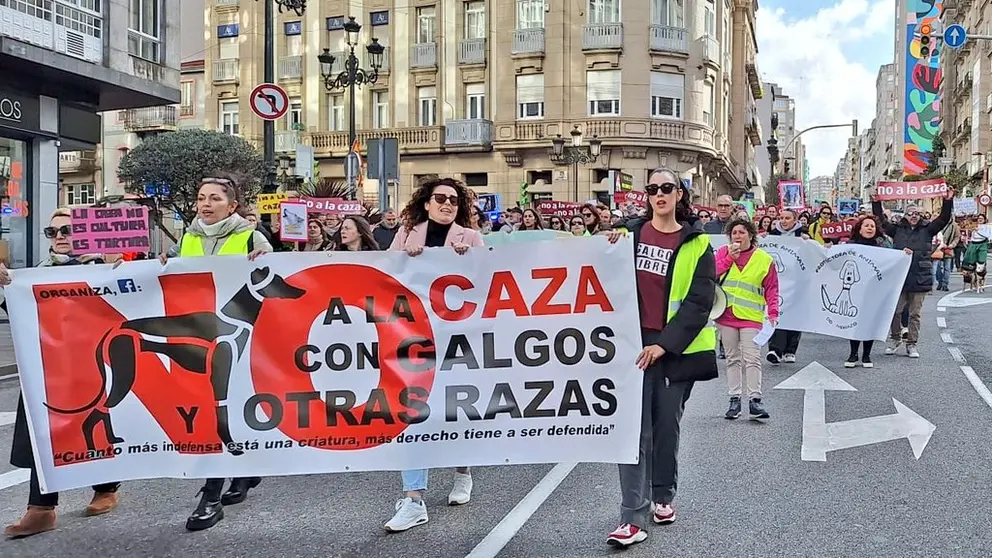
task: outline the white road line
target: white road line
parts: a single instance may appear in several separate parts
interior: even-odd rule
[[[0,412],[0,427],[15,423],[16,412]]]
[[[961,351],[956,347],[948,347],[947,349],[956,362],[960,364],[965,364],[966,362],[965,358]]]
[[[953,344],[954,342],[952,338],[950,333],[944,332],[946,333],[941,333],[941,338],[943,342],[949,344]]]
[[[30,469],[16,469],[6,473],[0,474],[0,491],[29,481],[30,477]]]
[[[992,407],[992,393],[977,375],[973,368],[969,366],[960,366],[961,371],[963,372],[978,394],[986,403],[990,407]]]
[[[495,558],[537,510],[551,495],[560,484],[571,472],[578,463],[559,463],[548,472],[545,476],[493,529],[465,558]]]
[[[936,321],[939,328],[946,328],[947,326],[946,318],[942,317],[938,317]]]
[[[946,307],[942,306],[940,306],[936,309],[940,312],[946,312]]]
[[[0,381],[2,381],[16,378],[18,377],[18,373],[12,373],[14,374],[9,374],[0,376]]]

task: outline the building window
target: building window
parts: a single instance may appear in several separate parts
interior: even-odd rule
[[[651,72],[651,116],[657,118],[666,118],[683,119],[685,79],[684,75],[659,72]]]
[[[466,118],[471,119],[482,119],[486,118],[485,105],[486,98],[485,91],[485,84],[481,83],[474,83],[472,84],[466,84]]]
[[[620,11],[621,0],[589,0],[589,24],[619,23],[621,20],[621,15]]]
[[[517,0],[517,29],[531,29],[544,28],[546,0]]]
[[[101,15],[101,2],[94,0],[80,0],[72,3],[80,6],[78,8],[59,3],[55,3],[55,24],[62,26],[74,31],[96,38],[101,38],[102,34],[103,22]],[[29,12],[34,10],[38,17],[51,20],[49,13],[41,8],[41,3],[27,3]],[[16,9],[17,4],[26,2],[11,2],[12,6]],[[0,5],[9,5],[5,2],[0,2]],[[51,6],[51,2],[46,2],[47,6]]]
[[[436,125],[437,97],[435,86],[419,87],[417,91],[418,97],[418,124],[423,127]]]
[[[96,202],[95,189],[95,185],[91,184],[74,184],[65,186],[66,200],[66,205],[91,205]]]
[[[530,74],[516,76],[516,95],[518,110],[517,119],[539,119],[544,118],[545,114],[544,100],[545,96],[544,74]]]
[[[181,99],[180,100],[180,116],[184,117],[195,116],[195,107],[193,101],[195,86],[195,81],[182,81],[180,84]]]
[[[227,38],[222,38],[218,40],[219,50],[219,59],[235,59],[239,58],[239,50],[238,37],[231,37]]]
[[[303,35],[291,35],[286,37],[286,56],[303,56]]]
[[[238,101],[222,101],[219,106],[220,110],[220,131],[230,135],[239,135],[239,105]]]
[[[286,118],[286,129],[289,130],[303,131],[302,108],[302,101],[298,98],[290,99],[290,106],[285,118]]]
[[[724,116],[723,121],[723,125],[725,133],[729,130],[729,122],[732,117],[732,108],[730,102],[729,93],[725,88],[723,95],[723,112]],[[744,123],[747,125],[748,123]]]
[[[708,0],[707,5],[704,6],[704,34],[712,38],[716,39],[716,18],[715,9],[712,0]]]
[[[485,2],[477,0],[465,3],[465,40],[476,39],[482,39],[486,38],[486,13]]]
[[[713,84],[707,82],[704,86],[704,95],[703,106],[706,107],[703,112],[703,121],[705,125],[712,127],[714,126],[715,103]]]
[[[377,90],[372,92],[372,104],[373,108],[372,119],[373,128],[378,129],[386,128],[390,127],[389,106],[389,98],[387,90]]]
[[[161,29],[160,18],[160,0],[129,0],[130,21],[128,31],[128,48],[131,55],[156,63],[160,63],[160,33]]]
[[[606,70],[604,71],[587,71],[587,84],[588,114],[593,116],[620,115],[620,106],[621,72],[617,70]]]
[[[652,0],[651,6],[652,10],[652,24],[680,28],[685,28],[684,15],[684,0]]]
[[[417,8],[417,44],[431,43],[435,42],[436,30],[436,9],[434,6]]]
[[[332,94],[328,96],[328,129],[331,131],[341,131],[345,130],[345,103],[343,94]]]

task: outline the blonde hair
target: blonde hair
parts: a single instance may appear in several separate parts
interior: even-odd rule
[[[72,215],[71,209],[67,207],[60,207],[55,210],[52,214],[49,220],[50,222],[57,217],[65,217],[71,219]]]

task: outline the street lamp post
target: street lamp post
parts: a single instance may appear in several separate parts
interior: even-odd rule
[[[579,203],[579,192],[578,169],[580,164],[588,164],[596,162],[601,153],[602,142],[596,134],[589,140],[588,145],[583,145],[583,135],[578,125],[575,125],[571,133],[571,144],[567,146],[564,138],[559,133],[552,141],[552,152],[550,156],[551,161],[558,165],[572,165],[573,193],[574,201]]]
[[[356,140],[356,89],[363,85],[372,85],[377,81],[385,48],[379,43],[377,38],[372,38],[370,44],[366,47],[371,68],[367,70],[360,67],[360,63],[354,49],[359,45],[359,35],[362,26],[356,22],[354,17],[349,17],[349,21],[344,24],[349,51],[345,61],[344,70],[334,75],[332,69],[335,59],[326,47],[318,57],[325,89],[329,91],[348,89],[349,99],[349,152],[346,164],[350,170],[357,159],[351,152]],[[348,186],[350,198],[354,200],[357,193],[356,176],[354,169],[348,173],[349,182]]]
[[[274,61],[274,4],[278,4],[280,13],[287,9],[294,11],[299,17],[304,15],[306,7],[306,0],[261,0],[264,2],[263,79],[265,83],[274,83],[275,78]],[[263,155],[266,174],[262,192],[271,193],[277,190],[276,164],[275,157],[275,122],[266,119],[263,123]]]

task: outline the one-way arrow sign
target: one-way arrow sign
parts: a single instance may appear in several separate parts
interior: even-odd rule
[[[966,297],[958,297],[964,293],[961,290],[944,296],[938,301],[938,307],[962,308],[987,304],[992,303],[992,298]]]
[[[800,457],[804,461],[826,461],[827,452],[906,438],[911,446],[916,460],[920,457],[937,427],[893,398],[896,414],[829,423],[825,422],[825,391],[858,391],[819,362],[813,362],[778,385],[774,389],[804,390],[803,437]]]

